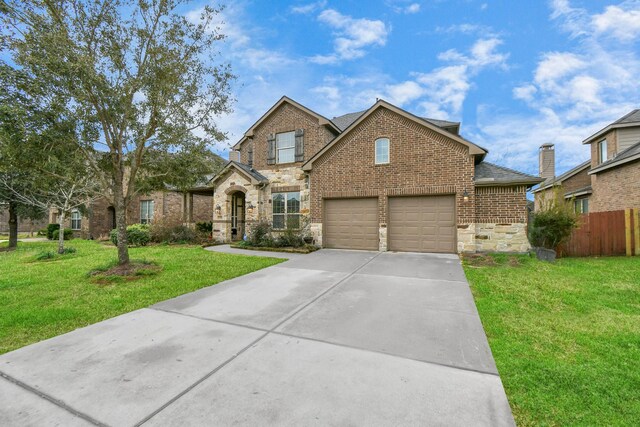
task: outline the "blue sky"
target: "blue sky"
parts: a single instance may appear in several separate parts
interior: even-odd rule
[[[231,62],[238,79],[234,87],[235,102],[233,114],[220,118],[220,127],[229,133],[229,143],[234,144],[246,129],[284,94],[328,117],[366,109],[379,97],[418,115],[462,122],[461,134],[490,151],[487,160],[537,174],[537,149],[543,143],[556,143],[557,171],[561,172],[588,158],[588,150],[580,141],[640,104],[640,1],[534,0],[493,0],[259,1],[239,0],[229,2],[219,19],[222,30],[228,37],[221,49],[222,57]],[[205,1],[191,3],[189,13],[195,16]],[[215,147],[221,153],[229,147],[226,142]]]

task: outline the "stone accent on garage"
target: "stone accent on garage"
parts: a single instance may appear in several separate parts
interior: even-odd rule
[[[476,243],[475,239],[476,235],[476,224],[464,224],[462,225],[458,225],[457,230],[457,249],[458,253],[472,253],[476,251]]]
[[[387,251],[388,246],[387,235],[388,230],[386,226],[386,224],[381,224],[380,228],[379,229],[379,250],[382,251]]]
[[[480,223],[475,225],[475,250],[479,252],[518,252],[523,253],[528,252],[531,248],[527,235],[527,223]]]

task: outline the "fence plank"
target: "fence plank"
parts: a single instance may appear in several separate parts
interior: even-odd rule
[[[631,236],[631,210],[629,209],[625,209],[625,251],[627,256],[631,256],[632,254],[631,241],[632,243]]]
[[[574,230],[571,236],[563,246],[558,248],[559,256],[600,256],[623,255],[627,252],[627,229],[633,230],[633,242],[640,239],[640,232],[635,234],[635,229],[640,227],[640,222],[634,218],[637,214],[629,218],[629,226],[625,227],[625,210],[591,213],[581,215],[579,227]],[[636,253],[640,252],[640,242],[634,248]]]
[[[635,207],[634,212],[635,214],[633,218],[634,218],[634,222],[635,250],[635,254],[636,256],[640,256],[640,209]]]

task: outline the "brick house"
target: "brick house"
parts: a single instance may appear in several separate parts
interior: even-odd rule
[[[248,129],[230,153],[228,165],[210,181],[214,188],[214,238],[223,241],[240,240],[255,221],[269,220],[277,231],[308,222],[315,244],[330,248],[431,252],[524,251],[530,249],[526,234],[527,208],[526,191],[543,179],[485,162],[487,151],[459,135],[460,123],[418,117],[380,99],[368,110],[329,119],[284,96]]]
[[[554,150],[552,144],[545,144],[540,149],[540,176],[545,179],[538,188],[534,189],[535,206],[538,210],[555,188],[561,187],[560,192],[567,200],[572,199],[577,212],[585,213],[592,212],[613,211],[629,208],[640,207],[640,109],[636,109],[584,140],[583,144],[590,146],[590,159],[580,164],[556,178],[554,170]]]
[[[139,223],[150,223],[156,221],[166,221],[172,223],[192,224],[203,221],[212,221],[212,192],[210,188],[203,187],[191,189],[187,192],[171,191],[157,191],[134,197],[131,201],[126,216],[128,225]],[[72,229],[76,237],[95,239],[107,239],[111,230],[115,228],[115,210],[105,198],[98,198],[90,203],[85,211],[75,210],[68,215],[66,221],[66,227]],[[52,210],[49,214],[49,223],[57,223],[57,212]]]

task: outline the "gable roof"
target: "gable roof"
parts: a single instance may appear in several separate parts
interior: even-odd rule
[[[547,178],[537,189],[533,190],[533,193],[544,190],[553,186],[553,185],[557,185],[590,167],[591,160],[587,160],[562,174],[556,177]]]
[[[250,180],[252,184],[268,183],[268,178],[267,178],[254,169],[247,165],[242,163],[230,160],[219,173],[209,180],[209,184],[213,184],[231,169],[235,169]]]
[[[385,108],[434,131],[468,147],[470,154],[484,157],[489,151],[453,133],[447,131],[437,126],[423,118],[414,115],[383,100],[379,99],[376,103],[345,128],[343,132],[326,145],[314,155],[309,160],[303,164],[302,169],[306,171],[311,170],[313,162],[325,153],[360,123],[374,112],[380,108]]]
[[[474,178],[475,186],[496,186],[513,185],[517,184],[531,186],[539,183],[543,180],[542,178],[527,174],[508,168],[484,161],[483,161],[475,166],[475,171]]]
[[[347,128],[354,122],[363,114],[368,110],[364,110],[357,112],[349,113],[333,118],[332,121],[342,132]],[[456,134],[458,134],[459,130],[460,122],[454,122],[443,120],[428,118],[424,117],[423,119],[437,126]]]
[[[640,109],[634,109],[629,113],[617,120],[607,126],[589,137],[583,141],[583,144],[587,144],[592,142],[596,139],[602,136],[611,130],[619,128],[640,126]]]
[[[318,119],[320,125],[327,126],[338,133],[342,130],[335,125],[332,121],[286,96],[284,96],[264,114],[245,132],[243,136],[232,148],[236,149],[248,138],[253,136],[254,130],[276,110],[285,103],[287,103],[305,112]]]
[[[640,160],[640,142],[635,144],[619,153],[613,158],[604,162],[593,169],[588,174],[596,174],[605,170],[622,165],[623,164],[637,160]]]

